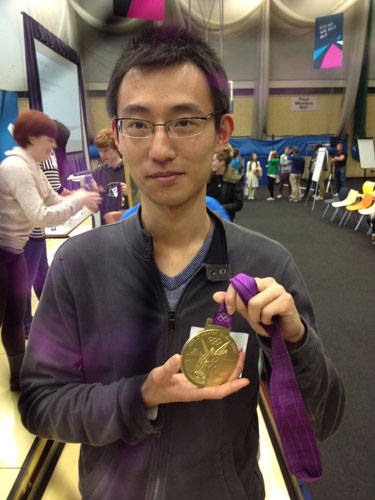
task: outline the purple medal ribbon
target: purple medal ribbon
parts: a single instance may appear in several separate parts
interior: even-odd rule
[[[272,370],[270,380],[270,395],[275,422],[279,433],[290,472],[300,480],[308,482],[318,481],[322,475],[322,466],[314,432],[299,389],[285,343],[278,325],[275,323],[271,325],[262,325],[271,338],[271,358]],[[241,273],[232,278],[230,282],[246,306],[252,297],[259,292],[254,278]],[[220,304],[219,309],[212,322],[220,326],[231,327],[233,318],[227,313],[224,301]]]

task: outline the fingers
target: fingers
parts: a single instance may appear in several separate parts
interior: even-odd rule
[[[98,192],[99,190],[98,191],[98,186],[94,178],[92,178],[92,191]]]
[[[200,400],[207,399],[222,399],[234,393],[239,391],[245,387],[250,383],[249,379],[245,378],[237,378],[234,380],[229,380],[223,384],[215,387],[210,387],[199,389],[200,393]]]
[[[242,372],[243,372],[246,354],[243,352],[242,348],[238,348],[239,355],[238,362],[233,372],[226,382],[218,386],[212,387],[201,388],[195,389],[196,395],[196,400],[211,399],[221,399],[235,392],[237,392],[248,385],[251,382],[246,378],[239,378]]]
[[[272,324],[276,315],[285,341],[294,342],[302,338],[305,333],[305,328],[300,317],[292,295],[286,291],[284,287],[279,284],[272,278],[266,278],[262,279],[256,278],[259,293],[249,301],[248,314],[249,322],[255,331],[263,335],[268,336],[259,323],[266,325]]]
[[[251,298],[248,304],[248,318],[250,323],[262,323],[268,325],[273,324],[273,317],[282,313],[290,303],[290,299],[293,300],[283,287],[276,282],[273,278],[267,278],[261,279],[257,278],[255,279],[258,288],[258,292],[255,296]]]
[[[85,192],[85,196],[82,201],[83,204],[92,212],[96,212],[98,209],[98,207],[102,200],[100,195],[96,192]]]
[[[255,332],[263,336],[269,336],[262,325],[272,325],[276,316],[279,318],[279,323],[285,340],[293,339],[301,336],[301,332],[304,332],[304,328],[295,305],[292,295],[286,291],[284,287],[278,283],[272,278],[255,278],[258,290],[258,293],[249,300],[248,304],[244,304],[235,290],[230,284],[226,292],[216,292],[213,297],[216,303],[225,300],[226,308],[229,314],[233,314],[237,310],[249,323]]]
[[[161,366],[155,369],[153,379],[154,383],[161,385],[166,384],[171,378],[175,374],[181,369],[181,365],[182,361],[181,355],[176,354],[170,358]]]
[[[126,195],[128,194],[127,189],[127,184],[125,183],[121,183],[121,193],[122,195]]]
[[[152,370],[149,374],[141,388],[142,396],[145,407],[150,407],[165,403],[178,402],[185,402],[200,401],[206,399],[221,399],[231,394],[240,390],[249,384],[249,380],[245,378],[237,378],[243,370],[245,355],[240,348],[240,353],[239,360],[234,371],[228,381],[219,386],[201,388],[196,386],[189,381],[183,373],[177,373],[181,369],[182,357],[177,354],[168,359],[163,365]]]
[[[213,300],[218,303],[221,303],[225,298],[225,305],[228,313],[233,314],[236,310],[246,317],[247,313],[247,308],[240,298],[237,293],[230,284],[226,292],[216,292],[213,296]]]

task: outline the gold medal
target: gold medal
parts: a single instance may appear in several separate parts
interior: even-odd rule
[[[182,351],[182,370],[188,380],[199,387],[217,386],[225,382],[233,372],[238,360],[238,351],[236,343],[230,336],[230,328],[213,324],[210,317],[206,322],[205,328],[186,341]]]

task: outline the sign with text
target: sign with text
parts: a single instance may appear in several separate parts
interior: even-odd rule
[[[291,98],[291,110],[294,111],[316,111],[317,109],[317,96],[294,96],[292,97]]]
[[[342,67],[343,39],[343,33],[344,13],[336,14],[315,19],[315,35],[314,58],[314,69],[320,69],[338,67]]]

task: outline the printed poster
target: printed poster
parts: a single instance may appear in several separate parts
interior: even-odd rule
[[[314,61],[314,69],[321,69],[338,67],[342,67],[343,35],[343,29],[344,13],[337,14],[318,18],[316,18],[315,24],[315,38]]]
[[[113,11],[114,15],[123,17],[154,21],[164,21],[165,15],[165,0],[113,0]]]

